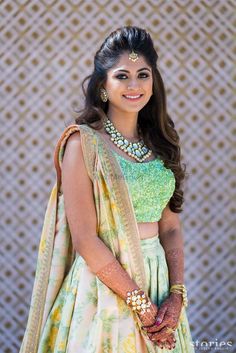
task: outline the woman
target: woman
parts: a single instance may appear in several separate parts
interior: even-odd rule
[[[179,217],[183,200],[181,184],[185,174],[180,163],[179,138],[173,122],[166,112],[165,90],[156,62],[158,57],[149,34],[144,29],[128,26],[116,30],[109,35],[95,55],[94,66],[86,91],[83,87],[86,98],[85,107],[74,124],[68,127],[61,136],[55,151],[55,164],[57,172],[57,182],[53,188],[46,213],[40,245],[36,275],[28,323],[20,352],[106,352],[143,353],[167,351],[190,353],[194,351],[185,308],[187,304],[184,282],[184,265],[183,242]]]

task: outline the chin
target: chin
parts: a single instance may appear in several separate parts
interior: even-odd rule
[[[124,112],[129,113],[137,113],[143,109],[146,104],[144,104],[137,106],[130,107],[126,106],[124,106],[124,104],[120,106],[119,109]]]
[[[142,108],[124,109],[123,107],[119,109],[121,110],[121,111],[125,113],[139,113],[140,110],[141,112]]]

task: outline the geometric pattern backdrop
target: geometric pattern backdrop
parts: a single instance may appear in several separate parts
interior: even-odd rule
[[[1,1],[0,8],[1,23],[0,32],[1,105],[0,110],[1,153],[0,252],[0,346],[3,353],[18,352],[27,320],[36,264],[39,241],[49,195],[56,178],[53,162],[53,154],[56,142],[67,125],[74,122],[74,108],[83,106],[81,82],[93,69],[93,57],[103,40],[110,32],[123,25],[135,25],[145,28],[152,36],[159,56],[158,65],[166,87],[168,111],[176,125],[181,141],[183,160],[187,165],[188,177],[185,184],[185,196],[184,211],[180,214],[185,242],[185,275],[189,299],[188,315],[197,352],[203,351],[203,347],[210,350],[235,352],[236,323],[235,310],[235,271],[236,235],[235,208],[236,194],[235,165],[236,157],[235,140],[236,122],[232,116],[235,110],[234,91],[235,66],[233,61],[235,32],[234,27],[236,6],[234,1],[206,0],[150,1],[118,1],[96,0],[90,1],[66,0],[15,0]]]

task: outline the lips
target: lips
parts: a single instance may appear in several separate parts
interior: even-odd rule
[[[144,94],[139,94],[141,95],[123,95],[123,97],[130,101],[136,101],[140,99],[143,95]]]

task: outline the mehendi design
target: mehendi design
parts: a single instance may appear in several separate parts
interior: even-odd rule
[[[124,270],[119,262],[115,259],[115,260],[110,262],[106,265],[101,268],[96,274],[99,279],[106,285],[110,288],[123,299],[126,300],[128,291],[129,292],[135,289],[140,289],[137,285],[131,278],[128,273]],[[157,307],[151,302],[150,311],[143,314],[139,313],[135,313],[142,323],[142,324],[149,325],[154,324],[157,312]]]
[[[170,285],[179,283],[180,284],[184,283],[184,253],[183,248],[174,248],[165,251],[165,254],[168,266],[169,272],[169,279]]]

